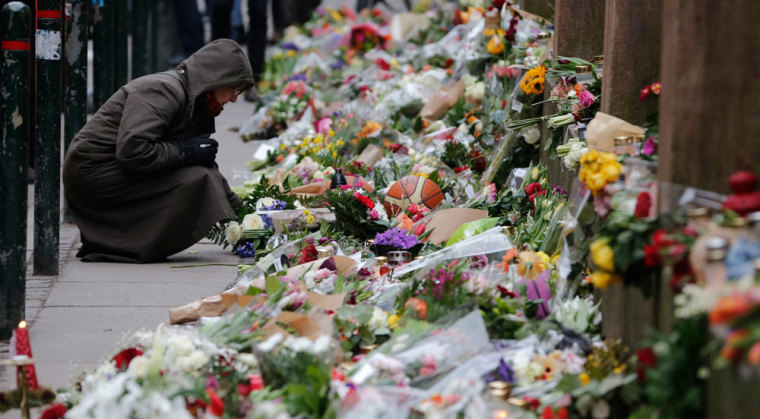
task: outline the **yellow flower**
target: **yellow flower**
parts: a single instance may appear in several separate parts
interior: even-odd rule
[[[287,58],[291,58],[295,56],[296,54],[297,53],[293,50],[289,50],[285,53],[285,57]]]
[[[550,263],[555,266],[556,266],[558,262],[561,255],[560,253],[559,253],[552,257]]]
[[[312,224],[316,221],[312,214],[308,209],[304,209],[303,212],[305,219],[308,224]]]
[[[619,277],[611,274],[607,272],[599,271],[595,271],[590,278],[591,283],[597,288],[606,289],[609,284],[613,284],[619,282]]]
[[[544,252],[542,251],[535,253],[540,257],[544,264],[546,264],[551,262],[551,258]]]
[[[608,183],[616,181],[620,175],[621,166],[616,157],[613,153],[602,152],[595,150],[590,150],[580,158],[581,168],[579,172],[579,179],[596,196]]]
[[[280,145],[280,150],[284,150],[286,149],[286,145],[284,143]]]
[[[534,181],[538,178],[539,174],[540,173],[538,168],[533,168],[531,172],[531,177]]]
[[[590,377],[587,373],[583,372],[585,373],[581,373],[578,377],[583,386],[587,386],[590,382]]]
[[[338,140],[337,142],[338,146],[342,146],[346,143],[342,140]]]
[[[493,55],[497,55],[502,53],[504,49],[504,44],[499,38],[499,36],[492,36],[487,45],[487,51]]]
[[[612,372],[615,374],[622,374],[626,369],[626,365],[623,364],[619,366],[615,368],[614,368]]]
[[[333,20],[334,20],[337,22],[338,22],[342,21],[343,17],[342,16],[338,11],[333,9],[330,13]]]
[[[275,53],[274,56],[275,59],[278,59],[282,58],[283,55],[282,52],[279,51]]]
[[[331,129],[328,133],[329,138],[330,137],[333,137],[335,134],[336,133],[332,130]]]
[[[418,172],[414,172],[410,174],[413,176],[418,176],[426,178],[430,177],[429,176],[429,175],[424,173]]]
[[[396,314],[389,316],[387,320],[388,327],[391,329],[396,329],[398,326],[398,324],[400,317]]]
[[[334,151],[332,154],[333,158],[336,158],[338,153]]]
[[[495,33],[495,29],[491,28],[487,28],[483,30],[483,35],[490,37],[494,35]]]
[[[528,279],[535,279],[546,269],[546,265],[542,257],[537,253],[530,251],[524,251],[519,254],[517,269],[517,274]]]
[[[608,244],[607,239],[596,239],[590,246],[591,256],[595,265],[608,272],[615,272],[614,257],[614,252]]]
[[[607,182],[614,182],[619,178],[621,166],[616,160],[614,163],[609,163],[602,166],[601,171],[605,178]]]

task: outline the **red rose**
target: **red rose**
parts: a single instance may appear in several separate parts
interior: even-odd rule
[[[315,246],[312,244],[302,249],[299,253],[301,256],[299,260],[299,264],[307,263],[318,259],[318,253]]]
[[[469,169],[469,167],[467,166],[459,166],[454,168],[455,173],[458,174]]]
[[[652,202],[652,198],[648,192],[643,192],[638,195],[635,207],[634,216],[638,218],[645,218],[649,216],[649,214]]]
[[[61,403],[57,403],[49,407],[41,414],[40,419],[63,419],[67,411],[65,405]]]
[[[369,210],[373,209],[374,207],[374,202],[369,198],[357,192],[357,193],[354,194],[354,197],[364,206]]]
[[[135,347],[131,347],[123,350],[114,356],[112,359],[115,363],[117,369],[122,371],[127,369],[131,361],[138,356],[143,355],[143,352]]]
[[[656,246],[652,245],[645,245],[644,249],[645,253],[645,259],[644,261],[646,266],[651,267],[656,267],[660,265],[660,258],[658,250]]]
[[[426,228],[425,224],[420,224],[415,228],[414,233],[414,234],[418,236],[424,233]]]
[[[383,70],[387,71],[390,70],[390,66],[384,59],[380,58],[379,58],[375,60],[375,64]]]
[[[222,417],[224,413],[225,409],[224,403],[222,399],[211,389],[207,387],[206,392],[209,397],[208,413],[216,417]]]

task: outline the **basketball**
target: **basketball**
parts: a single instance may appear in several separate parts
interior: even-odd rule
[[[361,187],[366,191],[370,193],[374,190],[373,188],[366,180],[359,176],[353,175],[345,175],[347,184],[353,188],[356,188],[360,181],[362,185]]]
[[[388,214],[395,215],[405,210],[413,203],[424,206],[430,209],[434,209],[440,204],[444,197],[440,188],[431,180],[427,178],[418,176],[406,176],[393,184],[389,189],[384,199],[384,205]]]

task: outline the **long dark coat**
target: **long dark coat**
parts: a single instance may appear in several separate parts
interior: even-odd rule
[[[161,73],[141,77],[120,88],[97,112],[75,137],[65,159],[63,173],[65,196],[74,219],[80,229],[83,245],[79,255],[84,261],[148,262],[161,260],[192,245],[205,236],[213,225],[222,220],[236,217],[232,206],[239,206],[239,201],[217,168],[183,165],[178,148],[169,142],[186,140],[202,134],[214,132],[214,120],[203,111],[203,102],[199,100],[205,93],[220,87],[250,87],[254,82],[249,62],[241,48],[231,40],[222,39],[210,43],[190,57],[172,71],[180,80]]]

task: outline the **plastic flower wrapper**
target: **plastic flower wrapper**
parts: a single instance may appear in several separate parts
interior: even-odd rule
[[[387,340],[391,333],[388,323],[388,313],[376,306],[358,304],[356,305],[345,305],[340,308],[333,319],[337,330],[340,335],[340,344],[342,349],[347,353],[358,354],[360,348],[383,343]]]
[[[408,322],[406,327],[397,330],[389,340],[367,356],[353,369],[350,375],[351,382],[361,385],[408,385],[419,388],[429,387],[441,374],[449,371],[464,360],[476,354],[488,345],[488,336],[479,311],[474,311],[456,320],[448,320],[435,323]]]

